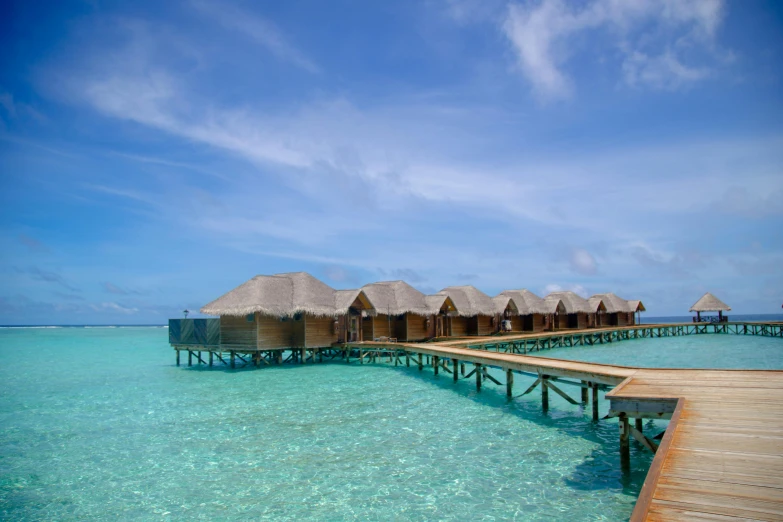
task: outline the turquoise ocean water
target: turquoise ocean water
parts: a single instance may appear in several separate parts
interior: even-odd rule
[[[82,520],[87,519],[166,520],[274,519],[282,520],[625,520],[630,514],[653,457],[633,443],[631,473],[620,472],[616,421],[590,422],[589,413],[553,395],[548,415],[541,412],[538,393],[507,402],[503,388],[488,383],[478,395],[472,379],[453,384],[449,374],[433,377],[431,369],[337,363],[235,370],[176,367],[164,328],[0,329],[0,427],[0,518],[8,520]],[[732,336],[730,354],[765,351],[764,364],[781,366],[782,340]],[[643,354],[681,351],[678,338],[650,341],[649,349],[636,350],[636,364]],[[532,379],[516,378],[520,392]],[[651,434],[666,424],[646,424]],[[637,340],[611,346],[620,351]]]

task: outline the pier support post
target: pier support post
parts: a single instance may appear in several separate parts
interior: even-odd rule
[[[177,349],[176,352],[176,366],[180,366],[180,350]]]
[[[359,352],[360,364],[364,364],[364,354],[362,349],[360,348]]]
[[[213,365],[213,359],[214,355],[212,351],[210,351],[209,354],[209,366],[212,367]]]
[[[419,371],[422,371],[423,369],[423,357],[421,353],[419,353],[418,356],[418,367]]]
[[[453,372],[452,370],[453,378],[453,382],[457,382],[459,378],[458,369],[458,364],[460,362],[456,359],[452,359],[452,366]]]
[[[592,389],[592,413],[593,421],[599,421],[599,400],[598,387],[597,383],[591,383]]]
[[[465,364],[463,363],[462,364],[461,362],[460,367],[461,374],[464,378],[465,374]]]
[[[439,370],[439,357],[437,356],[433,356],[432,358],[434,371],[434,375],[438,376]]]
[[[547,375],[541,375],[542,407],[544,413],[548,412],[549,404],[549,389],[547,385],[548,377]]]
[[[235,368],[235,353],[236,352],[232,351],[230,353],[230,366],[232,369]]]
[[[406,362],[406,367],[410,367],[410,356],[408,352],[406,350],[405,354]]]
[[[582,403],[587,404],[589,400],[588,383],[587,381],[581,381],[582,386],[581,391],[581,399]]]
[[[509,398],[513,396],[513,391],[514,375],[512,369],[506,369],[506,394]]]
[[[192,366],[192,351],[190,350],[188,350],[188,366]]]
[[[620,452],[621,468],[627,471],[630,467],[630,446],[629,442],[630,428],[628,418],[625,413],[620,413],[619,418],[620,442]]]
[[[481,368],[481,364],[475,363],[476,386],[477,391],[481,391],[482,375]]]
[[[301,358],[300,363],[303,364],[305,363],[306,359],[306,348],[302,348],[301,351]]]
[[[635,427],[638,432],[642,433],[643,431],[643,419],[641,418],[636,418],[635,421]]]
[[[323,363],[323,351],[322,349],[318,349],[318,351],[319,363]]]

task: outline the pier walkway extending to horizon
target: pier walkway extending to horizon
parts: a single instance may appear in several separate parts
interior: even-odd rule
[[[656,453],[630,520],[783,520],[783,371],[746,370],[648,369],[565,360],[525,355],[543,349],[615,342],[629,339],[710,333],[783,337],[783,323],[698,323],[673,325],[645,325],[500,336],[420,343],[368,342],[342,344],[322,349],[291,349],[288,359],[299,363],[340,357],[362,363],[383,356],[395,364],[417,365],[420,371],[429,364],[436,375],[443,371],[455,380],[475,377],[477,390],[488,380],[506,388],[507,397],[514,398],[514,374],[532,375],[536,380],[521,395],[540,389],[543,410],[548,410],[550,390],[573,404],[592,402],[592,419],[598,421],[599,390],[613,388],[606,396],[610,403],[609,416],[619,419],[620,466],[630,467],[630,438]],[[644,434],[642,419],[669,419],[669,424],[660,443]],[[249,350],[256,365],[282,361],[282,351],[266,358],[257,350]],[[213,350],[225,364],[218,347],[175,347],[179,362],[179,351],[209,350],[211,364]],[[564,391],[570,385],[581,389],[581,402]],[[486,368],[498,368],[504,371],[505,383],[488,372]],[[473,366],[466,375],[466,365]],[[235,353],[231,352],[232,367]]]

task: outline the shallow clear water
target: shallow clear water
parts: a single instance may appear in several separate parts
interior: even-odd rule
[[[720,334],[702,334],[679,337],[635,339],[599,345],[559,348],[538,352],[533,355],[539,356],[599,363],[644,367],[695,368],[783,369],[783,339],[770,337]]]
[[[538,392],[508,403],[503,388],[489,383],[477,395],[472,378],[453,385],[450,374],[434,377],[430,369],[336,363],[234,370],[175,367],[165,328],[122,328],[114,329],[0,329],[0,519],[54,520],[109,519],[231,519],[266,518],[284,520],[468,520],[623,520],[629,517],[652,457],[633,442],[631,474],[620,473],[616,421],[590,422],[589,413],[553,395],[548,415],[541,412]],[[516,389],[522,390],[533,380],[518,376]],[[650,432],[662,425],[647,424]]]

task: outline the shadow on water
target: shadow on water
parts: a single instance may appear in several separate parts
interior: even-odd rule
[[[294,363],[263,365],[257,369],[252,363],[234,369],[219,362],[211,367],[203,364],[182,365],[179,369],[191,372],[214,372],[238,374],[261,370],[288,371],[322,367],[339,366],[357,369],[362,366],[372,368],[383,367],[408,378],[414,378],[441,389],[450,391],[483,406],[501,409],[505,413],[574,438],[580,438],[597,445],[581,462],[576,463],[571,475],[563,478],[564,483],[573,489],[590,491],[615,490],[620,486],[625,494],[638,496],[652,461],[652,454],[635,440],[631,440],[631,468],[623,471],[620,465],[618,423],[612,418],[595,422],[591,419],[591,407],[587,404],[572,406],[554,394],[550,394],[550,407],[547,412],[543,412],[538,388],[523,398],[517,397],[510,399],[505,396],[505,386],[499,386],[488,380],[483,382],[481,392],[475,391],[475,377],[466,378],[462,377],[455,383],[451,374],[442,371],[436,377],[431,366],[425,365],[423,370],[419,371],[414,361],[409,368],[403,364],[396,366],[387,361],[365,362],[363,366],[354,360],[347,364],[339,358],[325,359],[323,363],[308,362],[304,364]],[[519,447],[519,465],[546,463],[551,458],[548,452],[535,449],[529,450]],[[517,395],[535,381],[532,377],[515,374],[515,391]],[[666,424],[650,421],[645,425],[645,431],[652,433],[660,431]],[[503,383],[502,373],[490,367],[490,374]],[[580,396],[577,387],[564,390],[576,399]],[[492,433],[497,437],[512,436],[511,432],[504,435],[501,430]],[[604,401],[601,416],[606,414]],[[508,443],[516,443],[518,439],[510,439]]]

